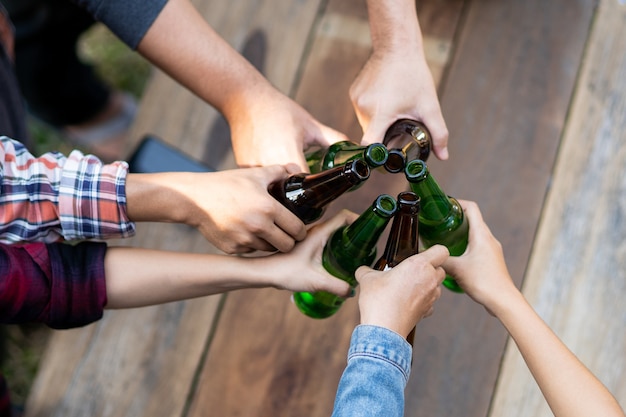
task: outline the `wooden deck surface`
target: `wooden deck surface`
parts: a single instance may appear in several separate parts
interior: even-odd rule
[[[617,0],[513,0],[499,3],[471,0],[435,0],[417,3],[429,61],[439,89],[443,110],[450,132],[450,161],[429,161],[433,174],[451,196],[478,201],[488,224],[502,243],[512,275],[541,315],[626,407],[626,100],[626,4]],[[338,314],[326,320],[312,320],[299,313],[289,300],[290,294],[274,290],[246,290],[207,298],[136,310],[107,312],[103,320],[87,327],[53,334],[27,404],[27,416],[55,417],[95,416],[208,416],[329,416],[352,330],[358,320],[356,301],[347,301]],[[366,10],[362,0],[311,0],[304,2],[232,0],[228,2],[195,1],[212,26],[283,91],[293,97],[322,121],[358,139],[360,130],[347,95],[349,85],[368,56],[370,49]],[[418,325],[412,376],[406,392],[406,416],[551,416],[535,384],[501,325],[466,296],[445,291],[433,316]],[[218,113],[158,71],[144,94],[133,138],[150,132],[221,169],[234,167],[227,127]],[[135,239],[115,243],[194,252],[216,251],[194,230],[183,226],[141,224]],[[353,194],[334,203],[328,215],[344,207],[361,212],[380,191],[394,195],[406,186],[397,176],[378,174]]]

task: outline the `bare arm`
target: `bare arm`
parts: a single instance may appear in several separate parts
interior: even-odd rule
[[[295,291],[329,291],[341,296],[349,296],[350,286],[345,282],[330,275],[321,265],[321,253],[328,236],[336,229],[351,221],[357,216],[353,213],[344,211],[328,221],[313,227],[305,240],[301,242],[288,254],[279,253],[262,257],[254,257],[248,258],[224,255],[179,253],[137,248],[108,248],[105,258],[106,288],[108,301],[107,308],[115,309],[140,307],[193,298],[244,288],[271,287]]]
[[[234,153],[238,164],[244,166],[297,163],[303,171],[307,169],[302,149],[317,143],[324,145],[347,139],[344,135],[320,123],[299,105],[278,90],[242,56],[214,31],[188,0],[169,0],[136,49],[148,59],[201,98],[219,110],[228,121],[231,129]]]
[[[302,221],[272,197],[267,191],[268,184],[288,174],[284,167],[275,166],[237,169],[206,173],[178,173],[128,174],[126,189],[128,217],[134,221],[175,222],[189,225],[198,229],[213,245],[227,253],[245,253],[255,250],[272,251],[276,249],[286,252],[292,249],[296,242],[302,240],[306,235],[306,228]]]
[[[417,16],[415,0],[367,0],[368,11],[373,51],[368,61],[351,87],[350,94],[359,121],[364,131],[363,143],[380,142],[386,130],[396,119],[409,118],[423,122],[428,128],[432,136],[434,153],[440,159],[447,159],[448,155],[447,149],[448,131],[441,111],[436,89],[424,52],[423,40]]]
[[[465,254],[460,257],[450,257],[443,267],[452,274],[469,296],[482,305],[502,322],[517,345],[527,365],[556,417],[584,417],[594,415],[600,416],[623,417],[624,413],[617,401],[607,389],[580,361],[563,343],[537,314],[514,284],[506,266],[501,246],[484,222],[476,203],[462,202],[470,225],[470,235],[468,247]]]

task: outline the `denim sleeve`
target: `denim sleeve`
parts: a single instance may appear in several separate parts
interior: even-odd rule
[[[404,412],[404,391],[410,375],[412,352],[411,346],[399,334],[382,327],[367,325],[360,325],[355,328],[352,335],[348,356],[348,363],[339,383],[332,416],[369,417],[402,417]]]
[[[104,24],[124,42],[134,50],[163,8],[168,0],[72,0],[77,4],[87,10],[97,20]]]

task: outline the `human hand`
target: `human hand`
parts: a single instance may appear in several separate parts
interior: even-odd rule
[[[349,297],[352,289],[348,283],[333,276],[325,270],[322,264],[322,255],[324,246],[332,233],[339,228],[353,222],[359,215],[347,210],[343,210],[327,221],[317,223],[309,229],[306,239],[298,243],[290,253],[274,254],[263,258],[264,265],[257,269],[269,272],[274,287],[298,292],[303,291],[307,292],[326,291],[342,297]]]
[[[129,174],[126,185],[128,217],[134,221],[145,221],[182,223],[197,228],[205,238],[219,249],[230,254],[251,252],[256,250],[289,252],[297,242],[306,237],[306,227],[300,219],[270,195],[267,190],[269,183],[289,175],[285,167],[274,165],[266,167],[245,168],[205,173],[172,172],[149,174]]]
[[[350,88],[350,96],[358,119],[364,133],[361,143],[366,144],[381,142],[386,131],[396,120],[406,118],[422,122],[428,129],[431,135],[433,152],[438,159],[445,161],[448,157],[447,143],[448,139],[448,131],[441,110],[434,82],[423,53],[416,48],[406,48],[399,51],[374,52],[367,62]]]
[[[359,306],[361,317],[361,324],[370,324],[388,328],[405,337],[421,319],[432,314],[435,302],[441,295],[441,284],[445,277],[445,273],[441,265],[449,256],[448,249],[441,245],[436,245],[421,253],[409,257],[390,270],[384,271],[379,271],[363,266],[357,269],[355,276],[360,285]]]
[[[306,149],[315,145],[326,147],[335,142],[349,140],[345,135],[319,122],[309,113],[293,100],[274,89],[259,89],[251,98],[243,100],[237,105],[235,110],[228,113],[228,119],[231,130],[233,149],[236,161],[240,167],[263,166],[274,164],[296,164],[299,168],[290,173],[305,172],[310,171],[303,155]]]
[[[457,282],[470,297],[485,307],[492,315],[497,304],[507,298],[509,294],[519,293],[511,278],[506,265],[501,244],[493,235],[483,219],[479,207],[475,202],[459,200],[463,208],[469,224],[469,236],[468,243],[465,253],[458,257],[450,257],[443,265],[446,272],[453,276]]]

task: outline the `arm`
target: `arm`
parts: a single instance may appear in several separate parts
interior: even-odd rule
[[[434,303],[441,294],[440,285],[446,275],[440,266],[448,256],[448,250],[442,246],[435,246],[420,254],[408,258],[391,270],[380,272],[367,267],[362,267],[357,270],[356,277],[360,285],[359,306],[361,317],[361,325],[356,327],[353,333],[348,355],[348,364],[340,380],[334,406],[333,417],[361,415],[391,417],[395,416],[402,417],[404,410],[404,390],[409,378],[412,359],[412,350],[406,338],[418,321],[432,314]]]
[[[103,243],[87,242],[78,245],[33,243],[22,245],[0,245],[0,322],[8,323],[40,322],[54,328],[67,328],[85,325],[101,318],[106,299],[104,268],[104,260],[106,247]]]
[[[205,296],[242,288],[269,287],[294,291],[329,291],[341,296],[349,296],[350,285],[330,275],[321,265],[321,255],[324,244],[332,232],[355,218],[354,213],[343,212],[328,221],[313,227],[307,239],[299,244],[288,254],[277,254],[256,258],[245,258],[225,255],[193,254],[123,247],[107,249],[104,243],[84,242],[77,245],[32,243],[21,246],[13,245],[0,245],[0,322],[8,323],[41,322],[56,328],[67,328],[85,325],[101,318],[104,307],[114,309],[139,307]]]
[[[624,413],[615,399],[606,388],[578,359],[559,339],[528,303],[512,281],[505,263],[501,246],[484,222],[476,203],[462,202],[470,225],[469,243],[465,254],[458,258],[450,257],[444,266],[455,278],[468,295],[483,306],[503,323],[518,347],[527,365],[556,417],[568,417],[597,415],[623,417]]]
[[[271,85],[268,80],[211,28],[188,0],[169,0],[136,49],[154,64],[222,113],[230,124],[234,155],[239,166],[297,163],[302,171],[308,170],[302,151],[313,144],[327,145],[347,138],[338,132],[320,123],[299,105]]]
[[[33,241],[47,241],[99,238],[126,237],[134,234],[134,224],[127,218],[125,203],[125,182],[128,168],[126,163],[121,162],[105,165],[93,156],[74,151],[67,157],[57,153],[48,153],[36,158],[27,151],[21,143],[0,135],[0,240],[4,242]]]
[[[125,308],[138,307],[204,296],[244,288],[272,287],[292,291],[328,291],[341,296],[347,296],[351,290],[349,284],[330,275],[321,264],[321,254],[325,243],[331,233],[355,218],[354,213],[344,211],[326,222],[318,224],[310,229],[306,239],[298,243],[290,253],[278,253],[262,257],[242,257],[206,254],[189,254],[134,248],[109,248],[105,259],[106,285],[108,300],[107,308]]]
[[[411,0],[367,0],[368,11],[373,50],[371,56],[350,88],[350,94],[357,117],[364,131],[363,143],[380,142],[389,126],[397,119],[408,118],[420,121],[426,125],[432,136],[434,154],[443,161],[448,158],[447,144],[448,132],[441,110],[435,85],[425,57],[422,35],[417,16],[415,1]]]
[[[127,183],[128,217],[134,221],[173,222],[186,224],[196,228],[216,247],[228,253],[242,253],[254,250],[272,251],[277,249],[283,252],[291,250],[295,244],[306,236],[306,228],[302,221],[270,195],[267,190],[270,183],[287,175],[287,171],[282,166],[267,166],[269,167],[245,168],[206,173],[175,173],[129,174]]]
[[[0,241],[11,243],[27,241],[51,242],[61,240],[103,239],[132,236],[135,231],[135,222],[144,221],[184,223],[196,228],[218,248],[228,253],[240,253],[255,250],[288,251],[307,235],[305,225],[292,213],[273,198],[267,191],[268,184],[288,174],[284,167],[276,166],[233,170],[209,173],[184,173],[128,174],[128,165],[124,162],[105,164],[95,157],[74,150],[67,158],[59,153],[48,153],[36,158],[27,151],[21,143],[6,137],[0,137],[0,178],[1,182],[0,203]]]

